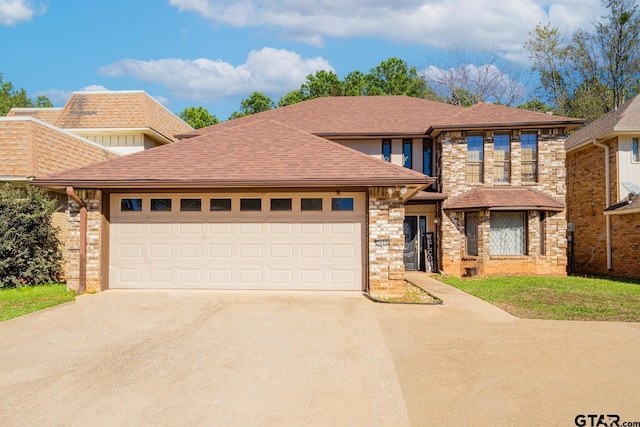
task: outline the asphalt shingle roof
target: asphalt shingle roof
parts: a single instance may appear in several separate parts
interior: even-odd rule
[[[520,209],[543,210],[560,211],[566,208],[564,204],[538,191],[524,187],[480,187],[470,191],[455,199],[450,200],[443,208],[453,210],[516,210]]]
[[[622,105],[616,110],[610,112],[572,133],[567,139],[565,143],[565,147],[567,151],[579,146],[588,141],[604,137],[615,132],[632,131],[640,131],[640,97],[636,96]]]
[[[126,156],[115,160],[49,176],[34,182],[44,185],[71,185],[87,188],[147,187],[151,186],[164,187],[241,186],[260,187],[277,186],[366,185],[402,183],[428,184],[434,180],[420,173],[392,164],[272,120],[254,120],[232,127],[223,127],[212,129],[202,136]]]
[[[23,177],[37,177],[89,164],[119,157],[119,155],[88,140],[63,131],[41,121],[30,117],[9,117],[0,119],[0,175]]]

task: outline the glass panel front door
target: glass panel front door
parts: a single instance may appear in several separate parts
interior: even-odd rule
[[[406,270],[419,270],[419,261],[420,255],[418,239],[419,234],[418,231],[418,216],[406,216],[404,220],[404,242],[405,240],[404,249],[404,264]]]

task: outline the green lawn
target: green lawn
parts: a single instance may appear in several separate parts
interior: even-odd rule
[[[521,318],[571,320],[590,320],[640,322],[640,280],[634,280],[575,277],[507,277],[476,279],[459,279],[452,276],[440,280],[491,303]]]
[[[0,321],[4,321],[16,317],[69,301],[74,300],[76,295],[75,291],[67,291],[65,284],[50,284],[52,285],[28,286],[16,289],[8,289],[0,290]]]

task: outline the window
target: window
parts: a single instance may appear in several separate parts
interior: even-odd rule
[[[250,199],[241,199],[240,202],[240,210],[243,211],[261,211],[261,199],[257,198],[254,198]]]
[[[142,199],[140,198],[124,198],[122,199],[121,200],[121,211],[126,212],[137,211],[141,211],[142,209]]]
[[[197,198],[188,198],[186,199],[181,199],[180,202],[180,210],[183,211],[192,212],[201,211],[201,199]]]
[[[491,255],[526,255],[526,216],[524,212],[491,212],[490,223],[490,251]]]
[[[423,173],[428,176],[433,176],[432,166],[433,162],[432,160],[433,150],[433,141],[429,139],[423,139]]]
[[[323,209],[323,199],[321,198],[302,198],[301,201],[301,211],[322,211]]]
[[[539,215],[539,255],[546,255],[546,235],[545,216],[545,212],[540,210]]]
[[[403,167],[411,169],[412,167],[412,140],[408,139],[404,139],[403,142]]]
[[[332,198],[332,211],[353,211],[354,209],[354,199],[350,197],[351,198]]]
[[[478,212],[466,212],[465,215],[465,227],[466,249],[466,254],[472,256],[478,256]]]
[[[483,135],[469,135],[467,138],[467,153],[466,176],[466,181],[470,183],[483,183],[483,167],[484,145]]]
[[[536,133],[521,133],[521,144],[522,156],[521,165],[522,169],[521,172],[522,182],[536,182],[538,178],[537,167],[538,148],[537,135]]]
[[[227,198],[213,199],[214,198],[210,199],[210,211],[231,211],[231,199]]]
[[[496,134],[494,137],[494,182],[502,183],[500,182],[508,183],[510,180],[510,138],[508,134]]]
[[[158,199],[152,198],[150,201],[150,207],[151,211],[171,211],[172,207],[172,199],[166,198]]]
[[[639,146],[638,142],[638,138],[633,138],[632,141],[632,161],[636,162],[640,162]]]
[[[382,143],[382,155],[384,161],[390,162],[391,160],[391,140],[383,140]]]
[[[271,211],[291,211],[292,209],[292,199],[290,198],[272,198],[270,201],[270,205]]]

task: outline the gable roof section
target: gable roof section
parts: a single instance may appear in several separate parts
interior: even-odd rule
[[[458,113],[465,108],[452,105],[406,96],[345,96],[343,97],[321,97],[224,122],[192,132],[184,137],[202,135],[223,128],[231,127],[258,120],[275,120],[297,129],[321,136],[340,136],[397,135],[424,135],[430,123],[444,120],[450,115]]]
[[[470,211],[477,210],[538,210],[561,211],[565,208],[564,204],[538,191],[524,187],[479,187],[455,199],[449,201],[443,208],[450,210]]]
[[[74,92],[61,111],[59,117],[54,124],[60,128],[74,130],[103,129],[148,129],[156,133],[168,142],[175,142],[175,135],[194,130],[173,113],[143,91],[104,91],[92,92]]]
[[[452,116],[447,117],[445,121],[433,122],[430,130],[437,132],[445,130],[463,130],[476,128],[480,129],[506,127],[547,126],[553,126],[566,127],[569,129],[577,127],[585,120],[552,115],[516,108],[486,103],[479,103],[463,110]]]
[[[110,161],[38,179],[33,182],[43,186],[64,186],[71,185],[81,188],[193,188],[216,187],[332,187],[415,184],[421,189],[434,180],[420,173],[372,157],[319,137],[294,129],[281,123],[270,120],[259,120],[228,128],[218,128],[199,137],[127,156]]]
[[[636,96],[622,105],[616,110],[610,112],[581,128],[568,137],[565,143],[565,147],[568,152],[575,149],[592,140],[606,138],[617,132],[636,132],[640,131],[640,97]]]
[[[41,176],[97,162],[119,157],[119,155],[93,142],[56,128],[51,125],[30,117],[8,117],[0,119],[0,176],[27,178]]]
[[[62,108],[13,108],[8,112],[7,117],[24,117],[26,116],[35,118],[47,123],[56,125],[54,124],[58,119],[62,111]]]

